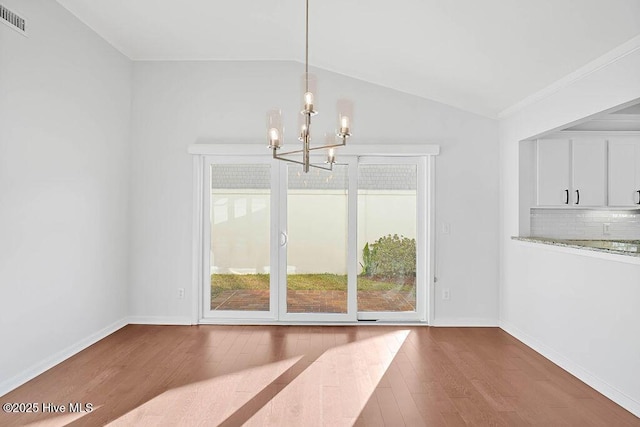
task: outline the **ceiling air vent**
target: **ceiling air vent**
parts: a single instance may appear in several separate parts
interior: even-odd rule
[[[19,32],[24,35],[26,35],[26,23],[25,19],[20,16],[16,13],[8,9],[0,4],[0,21],[4,23],[13,29]]]

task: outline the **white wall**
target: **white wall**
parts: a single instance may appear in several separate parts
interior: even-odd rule
[[[283,108],[288,145],[293,145],[297,113],[300,109],[299,84],[303,65],[290,62],[138,62],[134,64],[132,134],[133,154],[132,185],[132,245],[131,310],[135,321],[191,322],[191,310],[192,160],[186,151],[189,144],[228,138],[228,142],[240,139],[264,143],[265,111],[274,107]],[[318,69],[319,93],[316,105],[321,113],[314,118],[313,131],[318,135],[334,130],[335,99],[343,95],[355,101],[352,144],[379,142],[395,143],[420,142],[440,144],[443,151],[436,161],[436,219],[439,231],[443,222],[451,224],[451,235],[438,234],[436,247],[438,287],[448,287],[451,291],[451,301],[436,300],[436,318],[442,323],[497,324],[498,193],[497,122],[437,103]],[[187,287],[187,299],[177,300],[177,287]]]
[[[288,194],[287,205],[290,213],[287,228],[289,239],[287,264],[298,274],[315,273],[347,274],[347,197],[345,191],[325,190],[294,190]],[[218,273],[225,274],[242,269],[251,274],[268,272],[270,256],[269,232],[270,228],[269,201],[269,191],[255,192],[244,190],[240,192],[213,190],[211,194],[213,216],[211,234],[211,267]],[[416,192],[391,191],[368,191],[358,195],[358,262],[362,265],[362,250],[366,243],[372,244],[382,237],[395,234],[416,239]],[[358,266],[358,275],[362,269]]]
[[[27,18],[29,37],[25,37],[0,24],[0,344],[0,395],[124,324],[127,313],[127,231],[128,211],[130,90],[131,62],[124,57],[55,2],[46,0],[4,0],[3,5],[19,12]]]
[[[588,257],[579,251],[551,252],[549,248],[512,241],[509,237],[518,234],[519,225],[518,142],[640,97],[640,50],[636,49],[557,90],[545,98],[500,121],[501,227],[501,256],[500,319],[502,327],[534,347],[553,360],[636,414],[640,416],[640,339],[640,309],[640,265],[622,263]]]

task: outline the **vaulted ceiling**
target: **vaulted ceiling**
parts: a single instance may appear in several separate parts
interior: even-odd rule
[[[640,0],[353,0],[310,0],[310,61],[312,65],[491,117],[567,75],[640,34]],[[65,7],[128,57],[136,60],[304,60],[304,0],[179,0],[57,0]]]

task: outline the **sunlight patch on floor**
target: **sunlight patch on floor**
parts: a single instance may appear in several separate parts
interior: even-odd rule
[[[111,423],[112,426],[154,425],[154,421],[160,424],[175,421],[182,425],[195,425],[202,422],[203,414],[206,414],[207,423],[214,425],[219,424],[231,415],[300,360],[303,356],[299,356],[246,369],[236,372],[190,383],[182,386],[171,388],[143,403]]]
[[[245,425],[352,425],[358,417],[410,332],[409,330],[401,330],[364,339],[329,349],[311,364],[270,401],[251,417]]]

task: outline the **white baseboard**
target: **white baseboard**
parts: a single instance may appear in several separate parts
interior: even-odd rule
[[[429,325],[436,327],[498,327],[499,325],[497,319],[471,318],[437,318]]]
[[[127,319],[125,318],[113,323],[70,346],[60,351],[7,380],[0,383],[0,396],[4,395],[60,363],[76,354],[118,330],[127,325]]]
[[[131,316],[127,319],[129,324],[156,325],[192,325],[193,323],[191,317],[187,316]]]
[[[640,402],[629,396],[601,379],[596,375],[581,366],[563,355],[542,343],[538,340],[505,321],[500,321],[500,328],[557,365],[627,410],[640,418]]]

